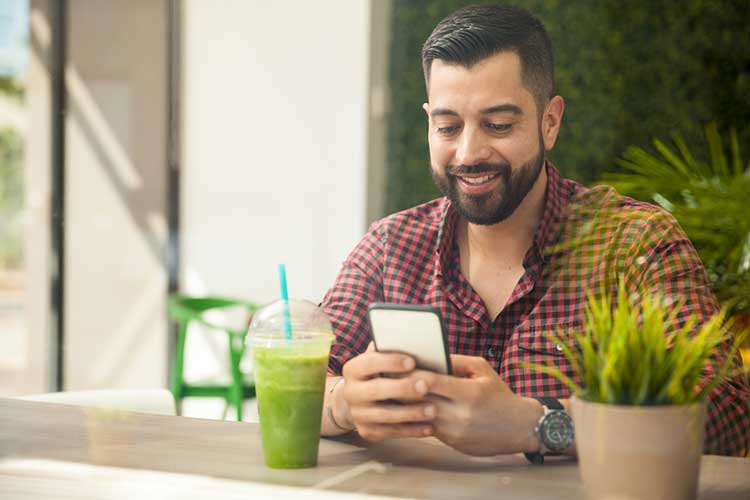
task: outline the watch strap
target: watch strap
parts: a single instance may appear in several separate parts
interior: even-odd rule
[[[551,397],[534,397],[534,399],[538,400],[542,405],[550,409],[559,410],[564,410],[564,406],[563,406],[558,399]]]

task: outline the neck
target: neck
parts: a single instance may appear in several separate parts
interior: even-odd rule
[[[498,249],[502,249],[502,260],[522,263],[526,253],[531,245],[537,228],[544,212],[547,181],[546,166],[543,166],[539,175],[532,188],[512,215],[502,222],[492,225],[475,225],[464,220],[460,221],[459,238],[468,243],[469,252],[477,256],[498,256]]]

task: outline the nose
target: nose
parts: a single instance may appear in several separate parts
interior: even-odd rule
[[[456,153],[456,159],[458,164],[467,165],[474,165],[490,159],[491,155],[491,151],[485,135],[482,130],[476,127],[465,127],[460,139]]]

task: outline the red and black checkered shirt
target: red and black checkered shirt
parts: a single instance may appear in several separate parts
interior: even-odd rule
[[[693,313],[705,320],[718,311],[704,268],[693,246],[672,216],[657,207],[618,195],[613,189],[604,186],[588,189],[573,181],[561,178],[557,170],[547,161],[548,181],[544,214],[523,263],[525,270],[501,313],[493,321],[482,300],[460,271],[458,246],[454,233],[458,215],[448,199],[441,198],[387,217],[373,224],[346,260],[332,288],[327,292],[322,305],[331,319],[337,338],[330,357],[329,371],[339,374],[345,362],[365,350],[372,337],[365,314],[371,302],[432,305],[441,311],[451,353],[484,357],[516,395],[569,398],[570,390],[553,377],[520,366],[521,362],[556,364],[565,374],[576,377],[558,345],[550,339],[548,332],[578,329],[582,324],[587,293],[622,279],[632,291],[647,289],[684,301],[679,317],[686,318]],[[720,385],[710,395],[705,451],[709,453],[743,455],[747,452],[750,423],[747,384],[738,378]],[[575,246],[559,244],[564,241],[576,241]]]

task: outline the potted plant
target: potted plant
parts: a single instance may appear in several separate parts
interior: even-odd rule
[[[573,393],[572,412],[576,430],[576,446],[584,485],[591,498],[686,499],[696,496],[703,442],[707,395],[730,374],[731,355],[719,367],[712,355],[719,345],[732,338],[730,322],[725,321],[725,310],[698,326],[693,316],[681,324],[676,319],[681,304],[642,292],[633,298],[620,279],[615,298],[610,293],[590,294],[585,309],[585,318],[580,332],[550,334],[556,344],[560,345],[573,370],[573,377],[565,374],[558,367],[533,364],[533,368],[551,375],[567,385]],[[713,376],[706,378],[706,368],[711,368]],[[735,342],[733,353],[739,348]]]
[[[605,175],[603,181],[617,188],[620,193],[655,203],[673,214],[695,246],[706,268],[717,298],[728,307],[729,314],[734,317],[737,330],[750,330],[750,218],[747,213],[750,200],[750,161],[743,161],[736,131],[730,130],[727,140],[723,140],[716,124],[706,126],[705,133],[708,149],[707,161],[698,160],[679,135],[673,137],[676,150],[658,139],[653,142],[658,155],[652,154],[639,147],[628,148],[618,163],[625,172]],[[745,351],[746,363],[750,362]]]

